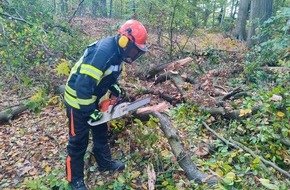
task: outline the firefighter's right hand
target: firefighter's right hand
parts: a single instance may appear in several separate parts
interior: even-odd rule
[[[90,116],[92,122],[94,122],[100,120],[102,118],[103,114],[102,112],[96,109],[95,110]]]

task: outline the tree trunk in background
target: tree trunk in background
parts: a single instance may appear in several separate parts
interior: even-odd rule
[[[271,17],[272,13],[273,0],[251,0],[250,17],[250,24],[248,32],[247,42],[247,46],[250,48],[257,44],[262,42],[266,39],[263,38],[253,39],[251,38],[256,34],[255,31],[256,28],[263,24],[264,21]]]
[[[82,3],[79,8],[79,16],[83,17],[82,16],[85,14],[85,11],[83,3]]]
[[[232,18],[234,10],[234,8],[235,0],[231,0],[231,4],[230,15],[231,19]]]
[[[97,0],[92,0],[92,10],[91,8],[92,14],[93,16],[97,17],[97,15],[99,7],[99,1]]]
[[[193,24],[196,28],[198,26],[199,20],[198,16],[197,15],[197,2],[196,0],[192,0],[190,3],[193,5],[191,6],[195,9],[191,9],[190,12],[191,17],[193,20]]]
[[[207,25],[208,19],[210,14],[210,10],[206,8],[205,9],[203,13],[203,17],[204,27],[208,26]]]
[[[121,15],[119,16],[123,16],[123,5],[122,7],[123,3],[123,0],[119,0],[121,1],[121,9],[120,7],[121,11],[120,9]]]
[[[214,6],[213,4],[214,8],[213,6],[212,20],[213,19],[212,23],[212,27],[214,27],[215,23],[215,15],[216,5],[216,1],[214,1]]]
[[[237,20],[236,25],[233,31],[232,36],[233,39],[244,40],[246,40],[246,23],[248,15],[248,7],[249,9],[250,0],[241,0],[239,6],[238,16]]]
[[[135,0],[133,0],[133,9],[132,7],[133,11],[134,16],[136,13],[137,8]]]
[[[54,3],[52,3],[53,5],[53,10],[56,14],[57,13],[57,9],[56,0],[51,1]]]
[[[100,7],[101,11],[100,9],[101,13],[101,16],[106,17],[107,17],[107,5],[106,0],[100,0]]]
[[[233,12],[231,16],[232,20],[235,20],[237,12],[237,10],[239,5],[239,1],[237,0],[235,3]]]
[[[61,12],[63,13],[67,13],[68,11],[68,4],[67,0],[61,0]]]
[[[109,13],[109,17],[112,17],[112,12],[113,4],[113,0],[110,0],[110,4]]]
[[[227,2],[226,0],[223,0],[221,4],[221,8],[218,18],[219,23],[219,27],[222,27],[224,19],[225,19],[226,12]]]
[[[108,1],[105,0],[92,0],[92,15],[96,17],[98,16],[107,17],[107,6],[106,2]]]

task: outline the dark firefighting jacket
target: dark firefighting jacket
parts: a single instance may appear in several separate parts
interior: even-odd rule
[[[101,97],[105,95],[110,87],[117,83],[117,80],[121,72],[122,68],[122,60],[120,54],[119,47],[117,43],[117,37],[109,37],[100,40],[88,46],[80,60],[76,63],[72,69],[68,80],[65,89],[64,99],[67,106],[70,106],[83,112],[85,117],[89,116],[96,108],[96,106]]]

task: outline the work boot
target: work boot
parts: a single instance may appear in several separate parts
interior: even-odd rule
[[[92,152],[94,152],[94,156],[99,167],[98,169],[102,172],[107,171],[121,171],[125,168],[125,164],[118,160],[112,160],[109,144],[107,144],[102,148],[96,149]]]
[[[86,186],[83,179],[73,182],[70,183],[70,184],[72,188],[72,190],[87,190]]]

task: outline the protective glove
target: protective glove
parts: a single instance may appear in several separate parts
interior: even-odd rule
[[[124,89],[119,86],[118,84],[116,84],[112,85],[109,89],[110,90],[112,95],[118,98],[124,99],[126,97],[126,93]]]
[[[102,112],[96,109],[95,110],[90,116],[90,117],[93,123],[94,122],[100,120],[102,118],[103,114]]]

